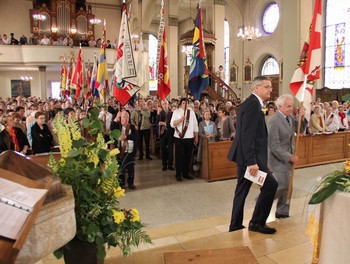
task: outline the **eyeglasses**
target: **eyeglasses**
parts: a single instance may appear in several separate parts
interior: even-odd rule
[[[273,87],[269,85],[257,85],[263,87],[267,89],[273,89]]]

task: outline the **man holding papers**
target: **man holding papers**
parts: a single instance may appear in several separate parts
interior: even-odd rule
[[[266,225],[266,221],[269,215],[278,185],[276,180],[268,169],[267,158],[267,140],[268,136],[264,116],[262,109],[264,101],[268,100],[272,91],[272,84],[270,78],[263,76],[256,76],[252,83],[252,93],[243,103],[239,108],[236,123],[236,134],[235,139],[228,153],[228,159],[237,163],[237,184],[234,197],[231,221],[229,231],[233,231],[245,228],[243,225],[243,214],[245,201],[253,182],[243,177],[247,169],[252,176],[257,176],[259,170],[267,173],[265,181],[260,191],[252,217],[249,224],[249,230],[266,234],[273,234],[277,230]]]
[[[291,174],[292,164],[298,161],[298,157],[293,154],[294,145],[295,125],[294,121],[291,115],[293,111],[293,97],[288,94],[284,94],[277,99],[276,103],[278,110],[274,116],[270,120],[267,126],[268,128],[268,164],[278,182],[278,187],[275,198],[278,199],[277,203],[277,207],[275,215],[276,218],[284,218],[289,217],[289,205],[286,205],[288,193],[288,189],[290,174]]]

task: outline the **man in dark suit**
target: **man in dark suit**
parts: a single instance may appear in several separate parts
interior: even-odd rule
[[[291,115],[293,111],[293,97],[287,93],[279,97],[276,101],[276,103],[278,110],[271,118],[267,125],[268,131],[268,164],[278,182],[278,188],[275,197],[277,200],[277,207],[275,215],[276,218],[284,218],[289,217],[289,204],[286,204],[287,200],[289,182],[292,166],[292,164],[298,161],[298,157],[293,154],[294,146],[295,123]]]
[[[266,221],[269,215],[278,185],[276,180],[268,169],[267,155],[267,139],[268,137],[267,130],[262,109],[264,101],[268,100],[272,91],[272,84],[270,78],[263,76],[257,76],[252,83],[252,93],[242,104],[239,108],[236,123],[236,136],[228,154],[228,159],[237,163],[237,184],[234,197],[231,221],[229,231],[233,231],[245,228],[243,225],[243,216],[244,204],[252,183],[252,182],[243,177],[247,169],[252,176],[256,176],[259,170],[267,172],[267,176],[263,185],[260,190],[252,217],[249,224],[249,230],[266,234],[273,234],[277,230],[266,225]]]

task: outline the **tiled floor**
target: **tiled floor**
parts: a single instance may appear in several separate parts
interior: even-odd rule
[[[199,178],[191,181],[176,182],[174,171],[162,172],[160,160],[155,159],[151,161],[137,161],[135,182],[138,187],[137,191],[127,191],[126,195],[121,201],[121,205],[128,208],[135,207],[140,211],[141,218],[147,225],[146,229],[153,240],[153,245],[142,245],[134,250],[133,254],[128,257],[122,257],[118,249],[110,249],[104,263],[109,264],[115,263],[132,264],[164,264],[164,252],[224,248],[229,248],[239,246],[248,246],[260,264],[303,264],[310,263],[312,251],[312,246],[305,234],[309,208],[307,204],[310,192],[315,186],[317,179],[336,167],[340,167],[342,163],[333,164],[295,170],[295,176],[293,198],[291,202],[291,217],[286,219],[274,219],[275,204],[268,220],[269,224],[277,229],[277,233],[273,235],[265,235],[258,233],[250,232],[246,229],[234,232],[227,232],[232,204],[233,193],[236,180],[230,180],[208,183]],[[257,187],[253,186],[247,199],[246,205],[244,225],[247,226],[251,215],[256,197],[259,191]],[[53,264],[64,263],[49,256],[39,263],[46,264]]]

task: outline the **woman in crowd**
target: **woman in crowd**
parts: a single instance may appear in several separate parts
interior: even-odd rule
[[[265,123],[267,124],[272,116],[276,113],[276,108],[274,104],[269,104],[267,110],[265,118]]]
[[[201,163],[201,157],[203,140],[208,140],[208,142],[214,142],[217,135],[217,129],[216,124],[212,121],[209,119],[211,118],[210,111],[211,110],[207,109],[203,111],[203,119],[199,124],[199,144],[197,156],[197,161]]]
[[[20,128],[14,127],[14,123],[13,118],[11,115],[5,115],[2,119],[2,123],[5,127],[5,129],[1,132],[0,133],[0,152],[2,152],[8,150],[13,150],[19,152],[23,154],[26,154],[29,147],[29,144],[26,136]]]
[[[215,123],[216,123],[217,128],[218,130],[218,134],[219,140],[231,140],[233,139],[235,134],[235,130],[233,122],[233,120],[228,116],[229,114],[226,108],[227,107],[222,106],[224,107],[220,107],[218,111],[218,117]]]
[[[324,115],[322,114],[320,106],[316,105],[314,108],[314,112],[311,116],[312,132],[315,133],[321,133],[329,130],[328,129],[327,127],[326,127]]]
[[[48,127],[45,123],[45,114],[41,112],[36,112],[35,116],[36,122],[31,128],[32,144],[32,149],[34,154],[44,153],[49,152],[52,145],[53,136],[50,131]]]

